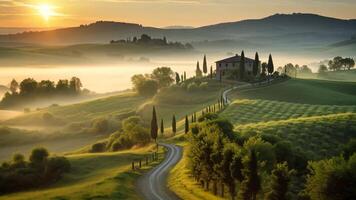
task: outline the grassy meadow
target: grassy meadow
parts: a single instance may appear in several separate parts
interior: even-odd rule
[[[130,199],[134,200],[142,198],[136,193],[135,184],[136,178],[149,169],[158,164],[164,155],[160,155],[158,161],[152,162],[147,166],[143,165],[143,169],[132,171],[131,168],[131,161],[142,159],[155,148],[152,145],[144,148],[125,151],[95,154],[79,154],[67,156],[72,166],[71,172],[67,174],[58,182],[45,188],[21,192],[0,196],[0,200],[20,200],[41,199],[45,200],[54,199],[58,200],[95,199]],[[162,150],[160,150],[160,154],[162,154]]]

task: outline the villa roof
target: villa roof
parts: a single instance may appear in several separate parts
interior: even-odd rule
[[[231,63],[240,62],[241,58],[241,55],[240,57],[237,53],[235,56],[227,58],[222,60],[216,61],[216,63]],[[254,59],[252,59],[245,57],[245,61],[250,62],[254,62]]]

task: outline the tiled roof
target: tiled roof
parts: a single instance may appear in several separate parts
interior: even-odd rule
[[[216,63],[220,63],[222,62],[227,63],[240,62],[241,58],[241,56],[237,55],[235,55],[235,56],[227,58],[222,60],[216,61]],[[254,62],[254,59],[252,59],[245,57],[245,61],[250,62]]]

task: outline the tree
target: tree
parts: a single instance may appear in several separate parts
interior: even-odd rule
[[[265,62],[263,62],[261,66],[262,66],[262,69],[261,76],[264,77],[267,75],[267,63]]]
[[[180,83],[181,79],[180,80],[180,76],[176,71],[175,75],[176,73],[176,77],[175,80],[177,85]],[[182,81],[183,81],[183,80],[182,79]]]
[[[24,79],[20,84],[20,94],[23,95],[30,95],[34,94],[37,89],[37,84],[38,84],[35,80],[31,78],[26,78],[28,79]]]
[[[46,95],[48,95],[55,92],[55,86],[54,82],[53,82],[49,80],[42,80],[42,81],[38,83],[38,87],[37,89],[39,93]]]
[[[303,74],[311,74],[312,72],[312,71],[307,65],[303,65],[299,70],[300,73]]]
[[[253,65],[253,75],[256,76],[258,75],[258,71],[260,60],[259,62],[259,57],[258,52],[256,52],[255,57],[255,59]]]
[[[331,59],[328,63],[329,67],[330,70],[335,71],[341,70],[343,63],[343,58],[339,56],[335,57],[334,57],[332,61]]]
[[[344,58],[343,61],[343,63],[346,69],[347,68],[349,70],[355,66],[355,62],[354,59],[350,58]]]
[[[152,79],[157,81],[159,89],[160,88],[167,87],[171,85],[174,81],[173,76],[174,78],[174,72],[170,69],[172,68],[166,67],[160,67],[153,70],[151,77]]]
[[[131,81],[133,84],[134,88],[138,93],[139,94],[143,96],[152,96],[156,94],[158,90],[158,82],[146,76],[139,74],[141,75],[136,75],[132,76]]]
[[[238,196],[238,199],[247,200],[256,200],[257,195],[258,193],[261,189],[261,185],[260,178],[258,174],[258,164],[256,152],[253,148],[250,152],[249,158],[247,160],[245,168],[243,172],[244,176],[244,179],[241,184]]]
[[[196,71],[196,76],[197,78],[201,78],[202,76],[202,71],[200,70],[199,61],[197,62]]]
[[[210,70],[210,78],[213,79],[213,67],[211,65]]]
[[[272,56],[270,53],[269,58],[267,68],[269,74],[272,74],[274,71],[274,66]]]
[[[308,166],[310,173],[307,177],[306,183],[305,187],[306,187],[305,191],[309,196],[313,200],[341,200],[356,199],[356,172],[355,168],[356,164],[356,154],[353,154],[349,160],[345,160],[342,156],[334,157],[330,159],[310,162]]]
[[[243,80],[244,79],[245,71],[245,58],[244,51],[242,51],[240,61],[240,66],[239,64],[240,70],[239,72],[240,76],[240,80]]]
[[[57,92],[60,93],[64,94],[68,93],[69,89],[69,83],[67,79],[61,79],[63,80],[58,80],[56,87]]]
[[[203,64],[203,73],[206,74],[207,74],[207,64],[206,55],[204,55]]]
[[[36,148],[32,150],[31,154],[29,159],[32,166],[33,166],[40,171],[44,170],[45,162],[46,162],[49,155],[47,149],[43,148]]]
[[[151,123],[151,138],[155,140],[156,144],[157,143],[158,129],[157,118],[155,106],[153,106],[153,109]]]
[[[10,84],[10,90],[12,94],[18,93],[17,92],[19,88],[19,85],[17,81],[14,79],[13,79]]]
[[[186,72],[184,70],[184,81],[186,81],[187,77],[186,76]]]
[[[81,90],[82,84],[80,79],[76,77],[72,77],[69,83],[69,87],[70,89],[73,93],[77,93],[78,94]]]
[[[175,115],[173,115],[172,120],[172,131],[175,136],[176,133],[176,119]]]
[[[278,163],[275,168],[272,172],[270,185],[271,189],[267,194],[265,199],[268,200],[285,200],[289,199],[288,194],[289,185],[293,171],[288,169],[288,166],[286,162],[282,163]]]
[[[318,73],[321,74],[327,72],[328,70],[327,66],[324,64],[323,64],[319,66]]]
[[[185,121],[185,133],[187,134],[189,131],[189,122],[188,117],[186,114]]]
[[[224,184],[225,184],[228,186],[230,195],[232,199],[234,199],[236,195],[236,182],[233,176],[233,171],[231,170],[234,170],[231,166],[237,150],[236,144],[232,143],[228,143],[230,144],[225,144],[225,146],[222,153],[221,168],[220,170],[221,178]]]
[[[162,137],[164,134],[164,123],[163,119],[161,119],[161,123],[160,130]]]

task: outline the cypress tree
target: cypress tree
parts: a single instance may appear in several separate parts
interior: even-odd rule
[[[176,79],[175,77],[176,81],[177,86],[179,84],[181,80],[180,81],[180,76],[176,71]]]
[[[186,114],[185,121],[185,133],[186,135],[189,131],[189,122],[188,117]]]
[[[269,58],[267,68],[269,74],[272,74],[274,71],[274,66],[272,56],[270,53]]]
[[[172,131],[175,136],[176,133],[176,119],[175,115],[173,115],[172,120]]]
[[[210,70],[210,79],[213,79],[213,67],[211,65]]]
[[[256,152],[253,148],[250,152],[250,155],[243,173],[245,178],[242,182],[240,188],[238,196],[238,199],[249,200],[256,200],[258,192],[261,190],[261,185],[260,178],[258,174],[258,164]]]
[[[160,130],[162,137],[164,134],[164,122],[162,118],[161,121],[161,125]]]
[[[186,72],[184,70],[184,81],[186,81],[187,77],[186,76]]]
[[[202,77],[202,70],[201,72],[199,61],[197,62],[196,71],[196,77],[198,78]]]
[[[181,82],[184,82],[184,77],[182,73],[181,78]]]
[[[256,52],[255,57],[254,63],[253,66],[253,75],[256,76],[257,76],[258,72],[259,62],[260,64],[258,52]]]
[[[195,111],[194,114],[194,122],[197,122],[196,113]]]
[[[242,51],[240,59],[240,67],[239,65],[240,69],[240,80],[243,80],[244,79],[245,71],[245,58],[244,51]]]
[[[156,144],[157,143],[158,129],[157,119],[155,106],[153,106],[153,109],[151,123],[151,138],[155,140]]]
[[[289,199],[287,195],[288,193],[288,189],[290,181],[290,178],[293,172],[294,171],[289,171],[288,166],[286,162],[285,162],[281,164],[277,164],[276,168],[272,171],[271,180],[271,191],[267,193],[266,200],[284,200]]]
[[[194,117],[195,116],[191,115],[191,123],[194,123]]]
[[[206,55],[204,55],[203,66],[203,70],[204,74],[207,74],[207,64]]]

